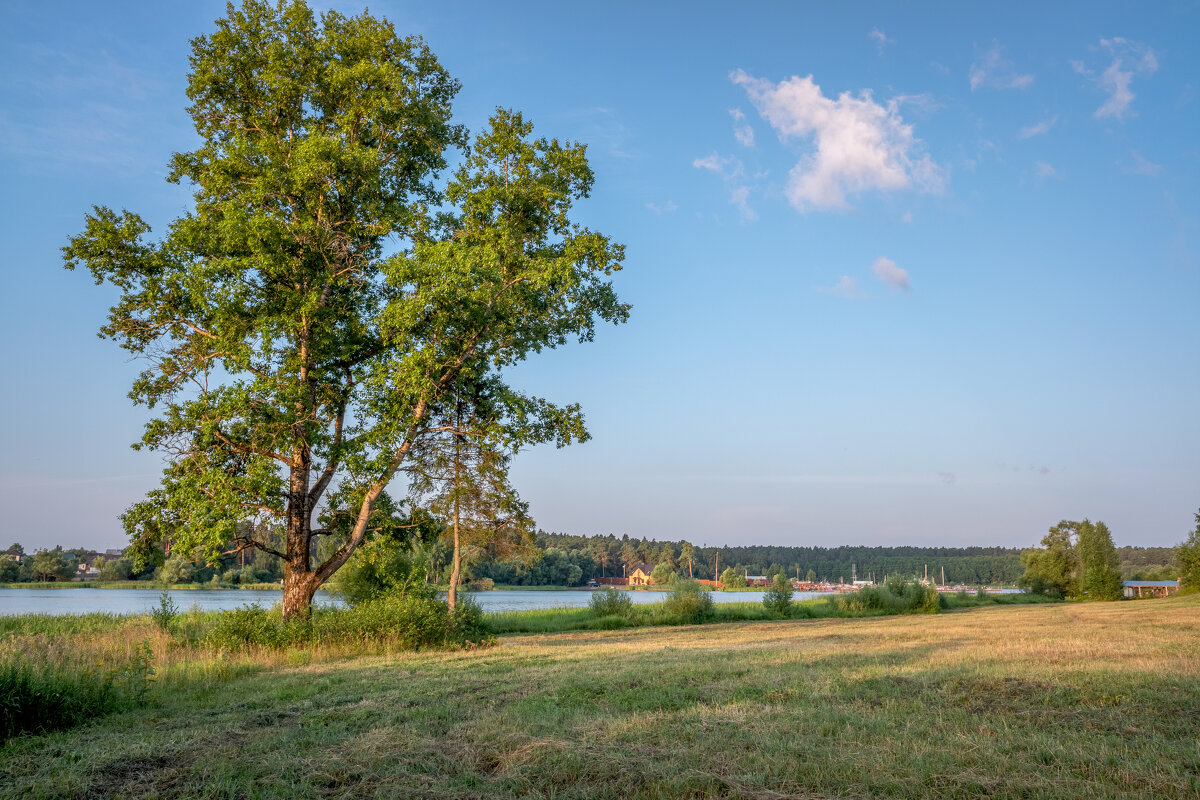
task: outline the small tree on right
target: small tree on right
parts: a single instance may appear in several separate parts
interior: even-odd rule
[[[1176,562],[1179,569],[1180,585],[1179,590],[1181,594],[1200,592],[1200,510],[1195,514],[1196,526],[1185,541],[1177,547]]]

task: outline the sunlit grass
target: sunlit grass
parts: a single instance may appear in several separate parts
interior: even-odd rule
[[[92,653],[117,658],[148,640],[159,669],[145,709],[120,712],[74,730],[12,740],[0,753],[0,797],[221,797],[710,797],[1193,798],[1200,795],[1200,725],[1200,597],[1134,602],[986,607],[931,615],[761,621],[507,636],[487,650],[416,653],[330,647],[214,653],[183,647],[142,618],[122,618],[109,627],[8,637],[6,641],[86,642]],[[565,610],[582,623],[586,608],[542,612],[542,619],[561,620]],[[730,615],[758,613],[752,603],[728,609]]]

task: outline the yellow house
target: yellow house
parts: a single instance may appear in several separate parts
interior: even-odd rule
[[[633,586],[649,586],[653,585],[653,580],[651,574],[654,568],[653,564],[639,564],[633,566],[628,576],[628,585]]]

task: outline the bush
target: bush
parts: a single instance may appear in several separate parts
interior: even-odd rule
[[[280,608],[266,609],[256,603],[222,612],[218,615],[216,623],[205,638],[205,642],[215,648],[230,650],[240,650],[250,646],[280,648],[301,643],[307,640],[311,633],[310,627],[303,621],[284,623]]]
[[[471,591],[489,591],[495,588],[493,579],[486,577],[470,581],[468,586]]]
[[[977,590],[976,595],[976,599],[981,600],[987,600],[989,597],[986,587],[981,586]]]
[[[704,622],[712,618],[713,614],[713,602],[709,594],[702,585],[695,581],[683,581],[675,583],[675,588],[664,602],[665,611],[680,622],[686,624],[694,624]]]
[[[793,590],[789,581],[782,575],[777,575],[772,583],[764,593],[762,601],[764,607],[773,614],[780,617],[787,617],[792,602]]]
[[[612,588],[605,588],[593,592],[590,599],[590,607],[595,616],[600,618],[613,616],[628,618],[632,610],[632,600],[628,593]]]
[[[450,613],[448,643],[453,644],[466,644],[490,642],[494,639],[487,630],[483,610],[478,601],[469,594],[459,594],[457,598],[456,609]]]
[[[357,550],[347,563],[336,573],[328,588],[342,596],[352,605],[381,598],[386,595],[421,595],[432,599],[434,593],[426,584],[426,572],[424,566],[414,561],[409,546],[389,539],[372,541]]]
[[[907,579],[901,576],[892,576],[882,585],[866,586],[856,592],[829,599],[837,611],[860,613],[871,612],[889,614],[920,613],[935,613],[948,604],[935,587]]]
[[[163,631],[169,633],[178,614],[178,609],[171,596],[168,589],[164,587],[160,595],[159,603],[150,609],[150,615],[157,626]]]
[[[468,643],[479,644],[490,640],[479,605],[468,595],[461,595],[453,614],[445,603],[425,594],[390,593],[348,608],[315,608],[311,621],[300,620],[284,623],[279,607],[267,609],[255,604],[220,613],[216,623],[203,640],[208,646],[229,650],[239,650],[254,646],[279,649],[311,643],[330,644],[357,643],[393,643],[410,650]]]

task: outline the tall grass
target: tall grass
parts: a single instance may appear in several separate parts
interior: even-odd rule
[[[69,647],[28,648],[20,652],[8,652],[0,655],[0,741],[28,732],[39,733],[73,726],[112,712],[136,707],[144,703],[154,671],[152,650],[144,641],[126,662],[114,664],[91,663],[86,654]]]

